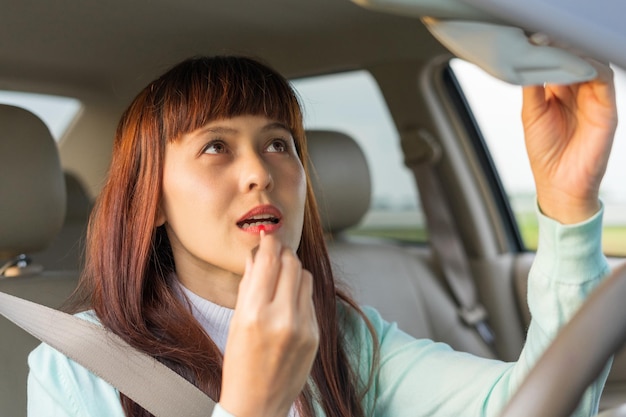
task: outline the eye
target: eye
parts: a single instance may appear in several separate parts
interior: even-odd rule
[[[288,146],[285,140],[281,139],[275,139],[271,141],[269,145],[266,149],[269,152],[276,153],[280,153],[285,152],[288,150]]]
[[[214,140],[209,143],[203,148],[202,153],[209,154],[222,154],[227,152],[227,148],[225,144],[225,143],[220,140]]]

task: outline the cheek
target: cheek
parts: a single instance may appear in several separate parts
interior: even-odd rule
[[[167,170],[163,178],[162,201],[162,210],[166,221],[175,227],[180,226],[187,228],[201,227],[199,223],[205,223],[213,217],[209,214],[219,210],[226,195],[225,182],[216,180],[210,176],[202,175],[183,169],[177,169],[173,166],[171,172],[176,175],[168,175]]]
[[[224,223],[221,219],[225,210],[225,203],[228,199],[227,190],[223,183],[215,183],[211,181],[188,178],[179,178],[168,183],[164,181],[163,200],[164,213],[166,218],[167,229],[177,265],[184,265],[190,254],[193,259],[215,264],[217,259],[215,250],[225,244]]]
[[[298,208],[303,212],[306,197],[307,181],[303,166],[299,163],[294,163],[283,175],[286,186],[285,188],[291,201],[290,203],[294,208]]]
[[[295,192],[303,201],[306,194],[306,188],[307,182],[305,174],[303,169],[300,165],[300,168],[295,171],[292,177],[293,181],[293,186],[296,191]]]
[[[306,203],[307,183],[306,177],[303,168],[300,166],[292,169],[290,173],[285,176],[287,184],[285,188],[286,192],[285,198],[289,201],[289,207],[291,214],[291,220],[293,229],[291,231],[289,241],[289,246],[296,250],[299,245],[303,227],[305,203]]]

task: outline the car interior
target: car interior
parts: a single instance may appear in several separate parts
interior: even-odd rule
[[[237,54],[259,57],[293,81],[363,70],[374,80],[397,136],[380,138],[382,149],[395,147],[403,158],[396,162],[414,180],[411,169],[424,162],[414,162],[428,152],[438,157],[431,167],[443,197],[438,203],[451,213],[470,273],[468,285],[482,311],[495,338],[487,341],[461,313],[458,300],[432,243],[437,230],[426,229],[426,238],[400,238],[358,231],[372,219],[371,211],[389,203],[374,196],[379,179],[359,135],[322,126],[306,127],[314,184],[334,269],[342,284],[361,304],[376,307],[384,318],[416,337],[433,339],[477,355],[512,361],[520,354],[530,317],[526,304],[526,280],[535,253],[523,242],[507,193],[449,63],[457,56],[483,64],[484,70],[523,85],[525,71],[507,72],[512,57],[493,62],[449,41],[469,38],[466,31],[449,37],[456,29],[439,16],[430,21],[400,8],[388,13],[345,0],[199,2],[195,0],[47,2],[2,0],[0,71],[0,91],[30,93],[74,98],[80,102],[80,109],[58,139],[35,112],[0,100],[0,191],[5,196],[0,206],[0,291],[58,309],[77,285],[90,210],[107,173],[115,127],[123,109],[145,84],[177,62],[192,55]],[[27,355],[40,341],[0,316],[0,416],[26,416]],[[626,354],[617,353],[602,399],[601,411],[626,402]],[[558,63],[558,75],[589,77],[571,56],[546,53],[535,58]],[[500,30],[471,25],[470,31],[483,40],[501,36]],[[409,203],[418,213],[423,199],[416,182],[410,183],[418,197]],[[515,28],[515,42],[528,41],[526,28]],[[612,266],[624,263],[624,253],[608,256]],[[370,127],[365,117],[361,132]],[[412,223],[399,228],[417,228]],[[387,217],[401,217],[397,211]],[[343,108],[346,114],[357,109]]]

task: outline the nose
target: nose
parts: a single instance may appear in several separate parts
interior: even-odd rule
[[[241,170],[242,174],[241,178],[242,182],[242,189],[244,192],[256,189],[272,191],[270,190],[273,188],[274,182],[270,168],[262,156],[256,152],[249,152],[247,156],[241,160]]]

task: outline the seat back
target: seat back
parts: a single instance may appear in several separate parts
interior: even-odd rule
[[[55,270],[77,271],[81,269],[81,261],[83,253],[84,243],[89,217],[93,203],[85,187],[76,175],[65,171],[66,209],[63,224],[61,229],[45,250],[31,254],[32,261],[41,265],[46,269]]]
[[[78,273],[47,271],[39,265],[28,261],[27,255],[45,249],[58,233],[63,223],[66,201],[65,184],[56,145],[48,129],[39,118],[24,109],[0,104],[0,153],[3,157],[0,166],[0,193],[3,197],[0,206],[0,291],[8,293],[53,307],[58,307],[76,286]],[[40,342],[1,316],[0,318],[0,416],[26,416],[27,355]]]
[[[457,350],[465,351],[487,357],[493,356],[489,349],[473,330],[460,322],[454,303],[441,284],[439,270],[428,247],[408,247],[389,240],[349,236],[343,231],[359,224],[369,207],[371,192],[371,183],[369,169],[362,151],[353,139],[342,133],[330,131],[312,131],[306,132],[312,167],[312,182],[319,205],[323,224],[328,235],[328,248],[336,277],[346,284],[358,302],[376,308],[386,320],[396,322],[401,329],[418,338],[426,338],[447,343]]]

